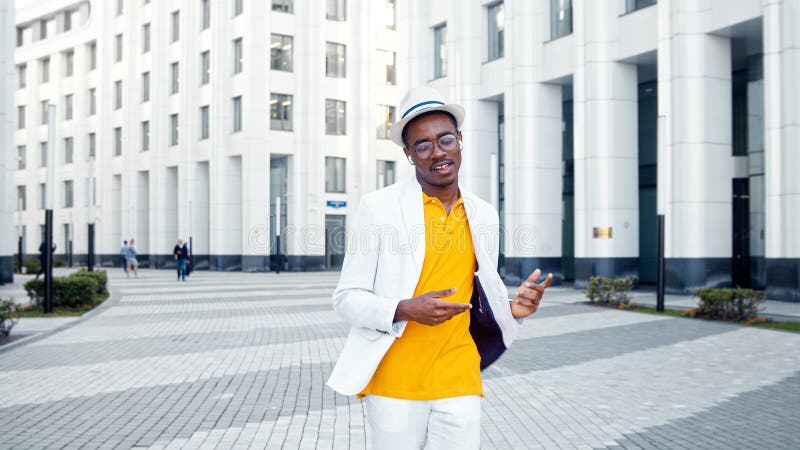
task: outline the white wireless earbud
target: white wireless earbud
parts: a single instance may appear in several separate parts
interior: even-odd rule
[[[462,141],[459,141],[459,150],[463,150],[463,145]]]
[[[415,165],[411,157],[412,156],[407,156],[407,158],[409,162],[411,165]]]

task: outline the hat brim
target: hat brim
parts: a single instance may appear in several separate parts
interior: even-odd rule
[[[452,115],[456,119],[457,125],[457,131],[461,129],[465,113],[464,109],[461,105],[455,104],[446,104],[444,105],[432,106],[428,108],[423,108],[415,111],[394,124],[390,130],[390,139],[399,146],[404,147],[402,136],[403,130],[408,123],[420,115],[432,112],[439,111],[446,112]]]

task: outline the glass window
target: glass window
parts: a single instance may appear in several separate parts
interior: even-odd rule
[[[572,33],[572,0],[551,0],[550,4],[551,30],[551,39],[556,39],[568,35]]]
[[[210,8],[210,0],[201,0],[202,3],[201,8],[202,12],[201,23],[201,29],[205,30],[210,27],[210,17],[211,13]]]
[[[171,25],[172,29],[171,38],[172,42],[178,42],[180,35],[180,15],[179,11],[175,11],[171,13]]]
[[[26,146],[24,145],[20,145],[18,146],[17,147],[17,170],[21,170],[25,169],[27,165],[26,162]]]
[[[93,42],[87,45],[90,47],[88,48],[89,52],[89,70],[95,70],[97,66],[97,47],[96,42]]]
[[[233,59],[234,57],[233,66],[233,73],[236,74],[243,72],[243,57],[242,38],[238,38],[233,41]]]
[[[41,83],[48,83],[50,76],[50,61],[49,56],[48,58],[44,58],[40,60],[41,78]]]
[[[170,145],[173,146],[178,145],[179,132],[178,117],[178,113],[170,115]]]
[[[123,36],[122,34],[118,34],[115,38],[115,62],[119,62],[122,61],[123,49]]]
[[[95,157],[96,155],[96,135],[93,131],[93,133],[89,133],[88,138],[88,143],[89,157]]]
[[[394,30],[396,25],[396,17],[395,0],[386,0],[385,7],[385,23],[387,29]]]
[[[292,71],[292,56],[293,38],[289,36],[277,34],[271,34],[271,67],[273,70]]]
[[[238,96],[233,98],[233,133],[240,132],[242,129],[242,96]]]
[[[395,183],[395,162],[391,161],[377,160],[377,189],[391,185]]]
[[[40,167],[47,167],[47,142],[46,141],[40,143]]]
[[[326,114],[325,118],[326,122],[326,134],[331,135],[342,135],[346,134],[346,106],[344,101],[326,99]]]
[[[201,124],[201,128],[200,139],[203,140],[208,139],[210,134],[210,113],[209,106],[207,105],[200,108]]]
[[[346,192],[346,158],[330,157],[326,157],[326,192],[331,193],[342,193]]]
[[[293,4],[294,4],[293,0],[272,0],[272,10],[287,13],[293,13]]]
[[[170,94],[177,94],[179,91],[179,62],[173,62],[170,67]]]
[[[39,185],[40,201],[40,209],[45,209],[46,186],[45,183],[40,183]],[[45,225],[40,225],[40,234],[42,237],[41,241],[44,241],[45,233]]]
[[[346,19],[346,0],[326,0],[326,17],[328,20],[345,21]]]
[[[336,78],[344,78],[346,75],[346,49],[345,45],[331,42],[326,42],[326,76]]]
[[[45,39],[49,36],[55,36],[55,18],[47,18],[49,19],[44,19],[40,21],[40,40]]]
[[[114,156],[118,156],[122,155],[122,128],[117,126],[114,130]]]
[[[150,99],[150,72],[144,72],[142,75],[142,103],[148,102]]]
[[[74,19],[77,15],[78,10],[74,9],[72,10],[68,10],[64,12],[64,25],[63,23],[64,31],[66,32],[71,30],[73,26],[73,23]]]
[[[389,132],[391,127],[395,120],[395,107],[387,105],[378,105],[378,114],[379,122],[377,128],[377,139],[390,139],[390,135]]]
[[[65,180],[64,183],[64,208],[73,208],[73,180]]]
[[[26,186],[17,186],[17,204],[16,211],[26,211]]]
[[[657,3],[656,0],[626,0],[626,12],[630,12],[652,5]]]
[[[88,107],[89,115],[92,116],[96,114],[96,88],[90,88],[88,94]]]
[[[27,64],[21,64],[17,66],[18,89],[25,89],[27,85],[27,79],[26,81],[27,73]]]
[[[123,14],[124,4],[124,0],[117,0],[116,3],[116,15],[119,16]]]
[[[447,46],[446,42],[447,36],[447,29],[446,24],[443,24],[434,28],[434,78],[439,78],[447,75]]]
[[[69,77],[73,76],[74,70],[74,50],[70,50],[64,53],[64,62],[65,66],[64,69],[65,77]]]
[[[233,15],[236,16],[241,15],[243,12],[243,0],[234,0],[234,10]]]
[[[64,164],[73,164],[73,156],[74,144],[73,137],[64,138]]]
[[[210,50],[207,50],[201,53],[201,85],[207,85],[210,81]]]
[[[123,81],[119,80],[114,83],[115,101],[114,106],[115,110],[121,109],[122,107],[122,82]]]
[[[48,123],[48,104],[49,100],[43,100],[40,102],[41,114],[41,124],[44,125]]]
[[[277,130],[292,131],[292,104],[293,98],[291,95],[271,93],[270,108],[270,128],[273,130]]]
[[[150,38],[151,32],[150,34],[151,27],[150,23],[143,24],[142,33],[142,37],[143,53],[149,52],[151,47],[150,42]]]
[[[32,27],[28,26],[24,26],[22,27],[17,27],[17,40],[16,44],[18,48],[19,47],[32,43],[33,32]]]
[[[499,2],[488,7],[488,60],[492,60],[503,57],[504,53],[504,6],[503,2]]]
[[[379,50],[379,53],[385,67],[385,83],[389,85],[395,85],[395,77],[396,53],[391,51]]]
[[[24,129],[26,126],[26,107],[23,105],[19,105],[17,108],[17,129]]]
[[[65,96],[65,100],[64,119],[67,120],[72,120],[73,118],[73,94],[69,94]]]
[[[142,121],[141,124],[141,151],[149,151],[150,147],[150,125],[149,121]]]

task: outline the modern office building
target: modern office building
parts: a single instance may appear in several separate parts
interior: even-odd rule
[[[399,86],[427,83],[466,107],[462,177],[466,185],[497,205],[504,230],[501,263],[508,281],[517,281],[538,266],[580,286],[593,274],[615,277],[634,276],[644,284],[657,281],[658,213],[665,217],[666,289],[682,293],[699,286],[748,286],[767,289],[768,298],[800,301],[800,178],[795,173],[800,166],[800,5],[799,0],[474,0],[462,2],[410,0],[398,2],[399,51]]]
[[[800,235],[792,232],[800,216],[800,179],[791,172],[800,166],[800,68],[800,0],[416,0],[314,1],[307,0],[19,1],[16,13],[15,145],[19,166],[14,179],[24,209],[18,214],[29,255],[39,246],[43,216],[40,199],[44,177],[40,154],[46,135],[44,108],[49,102],[58,105],[56,239],[62,259],[70,241],[77,262],[86,255],[87,157],[97,157],[97,247],[103,264],[111,265],[123,240],[133,237],[142,260],[154,267],[168,267],[174,239],[191,237],[197,266],[220,270],[266,270],[277,265],[276,228],[282,230],[280,249],[291,271],[336,268],[341,262],[345,228],[361,195],[412,173],[399,150],[386,138],[400,96],[408,87],[427,83],[466,107],[462,183],[499,207],[502,229],[500,270],[513,283],[539,266],[580,287],[592,274],[636,277],[641,284],[656,282],[659,213],[665,218],[666,283],[670,292],[687,292],[699,286],[748,286],[767,289],[768,298],[800,301]]]
[[[341,265],[345,225],[361,194],[396,181],[396,161],[404,156],[387,138],[400,94],[396,85],[396,39],[394,1],[228,0],[19,0],[11,35],[15,45],[13,125],[13,149],[18,160],[12,188],[21,205],[16,219],[20,221],[26,255],[34,258],[43,234],[42,194],[46,177],[42,149],[47,137],[46,105],[57,105],[54,228],[57,258],[83,264],[87,253],[89,158],[95,158],[96,261],[106,266],[118,263],[122,241],[133,238],[142,266],[169,268],[176,239],[190,240],[197,269],[262,271],[278,265],[276,223],[283,231],[279,247],[287,270],[318,270]]]

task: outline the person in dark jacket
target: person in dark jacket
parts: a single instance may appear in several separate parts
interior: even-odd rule
[[[176,263],[178,281],[185,281],[187,269],[187,264],[189,261],[188,257],[189,253],[187,245],[183,241],[182,239],[178,239],[176,246],[174,248],[173,253]]]
[[[45,270],[46,260],[46,256],[45,252],[46,248],[46,245],[44,241],[42,241],[39,247],[40,257],[39,255],[40,265],[40,269],[36,275],[35,279],[38,279],[40,275],[44,274]],[[54,253],[56,249],[56,245],[54,243],[52,247],[52,252]]]

